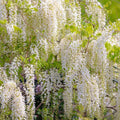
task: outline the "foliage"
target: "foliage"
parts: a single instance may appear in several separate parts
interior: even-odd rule
[[[0,119],[5,120],[58,120],[91,120],[114,119],[118,120],[120,117],[120,89],[119,77],[120,45],[119,38],[120,40],[120,20],[115,18],[119,18],[113,10],[115,5],[111,6],[116,1],[100,0],[28,0],[1,0],[0,3]],[[113,11],[111,14],[109,10]],[[99,3],[103,3],[103,6]]]
[[[118,18],[119,20],[120,16],[119,11],[120,13],[120,6],[119,8],[120,4],[120,1],[118,0],[109,0],[111,1],[107,0],[98,0],[104,7],[105,8],[106,8],[108,16],[108,19],[113,22],[115,22]]]

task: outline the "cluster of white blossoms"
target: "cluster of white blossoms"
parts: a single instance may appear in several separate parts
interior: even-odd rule
[[[12,110],[11,108],[12,112],[12,119],[17,119],[15,120],[20,119],[21,120],[26,119],[26,113],[25,108],[26,110],[25,106],[25,102],[24,97],[23,97],[21,92],[20,89],[17,88],[14,92],[13,97],[12,95],[13,99],[11,103],[12,105]]]
[[[66,17],[64,5],[64,2],[61,0],[57,1],[59,0],[42,0],[39,8],[37,9],[39,10],[38,15],[40,17],[40,21],[39,22],[41,26],[39,26],[40,34],[39,32],[40,36],[41,36],[50,40],[53,39],[55,39],[57,35],[60,35],[57,33],[61,32],[58,30],[62,29],[62,27],[65,23]]]
[[[19,25],[17,25],[22,31],[19,36],[20,38],[22,36],[23,43],[24,42],[26,41],[26,32],[27,24],[26,26],[25,21],[22,15],[19,13],[17,16],[17,24]],[[24,43],[24,44],[25,44],[26,43]]]
[[[11,51],[17,56],[13,59],[10,55],[10,63],[6,63],[1,67],[0,65],[0,80],[3,84],[0,88],[0,98],[3,110],[7,105],[12,111],[11,115],[13,120],[23,119],[30,120],[34,120],[35,108],[35,73],[38,78],[39,84],[39,90],[41,98],[42,103],[46,103],[48,107],[52,99],[55,106],[56,104],[59,89],[61,88],[64,90],[62,94],[64,103],[64,113],[67,118],[71,118],[72,114],[73,108],[76,104],[82,107],[84,112],[93,119],[94,116],[99,119],[103,118],[105,107],[106,109],[106,95],[110,93],[110,99],[113,95],[113,91],[112,89],[114,86],[113,81],[114,75],[112,67],[113,67],[113,63],[107,57],[108,53],[105,46],[106,42],[109,42],[112,46],[115,45],[120,46],[120,34],[119,30],[113,35],[116,31],[114,27],[119,27],[114,24],[106,26],[106,17],[104,9],[101,5],[97,0],[85,0],[86,7],[84,9],[89,18],[90,16],[92,20],[86,22],[82,17],[81,12],[81,0],[26,0],[11,1],[8,9],[5,0],[0,0],[0,20],[8,20],[4,24],[6,31],[6,35],[1,37],[0,36],[0,43],[4,43],[8,45],[13,45],[13,48],[10,46],[10,52],[8,47],[7,53],[5,46],[0,50],[5,52],[8,57]],[[24,87],[26,96],[23,95],[17,85],[19,85],[19,67],[22,66],[22,77],[25,77],[26,82],[22,83]],[[93,25],[98,29],[93,31],[92,35],[88,36],[84,34],[84,24],[87,24],[92,21]],[[120,85],[118,80],[118,86],[117,109],[117,117],[119,120],[120,108]],[[53,69],[48,67],[53,64],[54,61],[57,65],[59,61],[62,67],[60,72],[64,75],[61,78],[58,68],[55,66]],[[51,54],[54,55],[49,59],[52,59],[50,65],[46,65]],[[21,54],[20,47],[27,51]],[[36,63],[32,63],[32,58],[34,61],[34,54]],[[75,93],[78,99],[74,100],[74,95]],[[7,77],[6,71],[9,73]],[[5,39],[2,42],[1,39]],[[7,64],[8,64],[8,68],[6,68]],[[25,97],[27,103],[25,103]]]
[[[48,71],[42,72],[39,76],[40,88],[42,99],[42,101],[45,101],[46,98],[46,104],[49,105],[50,100],[51,96],[50,92],[51,93],[52,91],[55,96],[56,91],[60,89],[59,88],[63,87],[62,83],[61,82],[62,78],[61,78],[59,73],[57,69],[51,69],[48,74]]]
[[[28,66],[24,67],[26,82],[26,87],[27,101],[27,116],[28,118],[26,119],[33,120],[34,119],[35,105],[35,88],[34,81],[35,77],[34,79],[35,75],[34,77],[34,70],[35,72],[34,67],[33,65],[26,65]]]
[[[10,37],[10,41],[11,45],[12,43],[16,38],[16,33],[14,31],[14,26],[18,25],[17,24],[17,6],[11,3],[9,10],[6,6],[6,10],[8,11],[6,11],[8,15],[6,17],[8,18],[6,18],[8,22],[7,23],[6,25],[7,31]],[[9,12],[9,13],[8,14],[8,12]]]
[[[0,67],[0,81],[1,79],[4,83],[8,81],[8,78],[6,73],[3,67]]]
[[[1,97],[2,101],[1,99],[2,107],[3,108],[4,108],[8,105],[7,104],[11,98],[12,94],[13,96],[14,90],[16,87],[16,86],[15,82],[11,81],[13,82],[9,81],[8,83],[7,81],[4,85],[4,86]]]
[[[88,15],[88,16],[92,16],[92,20],[96,23],[98,22],[99,26],[99,30],[102,30],[105,26],[106,22],[106,18],[105,11],[102,9],[104,9],[103,6],[100,4],[101,3],[97,1],[99,0],[86,0],[87,8],[86,6],[86,11]]]
[[[20,88],[17,85],[19,84],[17,70],[18,72],[18,67],[20,66],[20,62],[18,58],[16,57],[13,61],[11,65],[10,66],[10,75],[8,78],[6,73],[4,69],[4,68],[1,67],[0,70],[0,80],[2,80],[3,84],[4,85],[0,86],[0,98],[2,107],[0,108],[4,109],[8,107],[12,110],[12,114],[11,115],[12,119],[16,120],[18,119],[22,120],[24,119],[28,119],[33,120],[34,116],[34,108],[35,110],[34,101],[35,93],[34,84],[34,69],[32,65],[28,65],[28,66],[24,68],[25,72],[26,81],[25,88],[26,86],[27,101],[27,109],[26,107],[25,103],[25,99],[21,92]],[[26,112],[26,108],[27,110]]]
[[[15,57],[10,65],[10,69],[9,67],[10,71],[10,79],[16,81],[14,82],[18,83],[17,79],[18,81],[18,70],[21,64],[19,58]]]
[[[1,0],[0,3],[0,20],[4,20],[6,17],[7,16],[5,7],[4,2],[5,1]]]
[[[91,76],[91,84],[92,82],[91,87],[91,99],[92,97],[91,102],[92,105],[91,106],[92,111],[91,109],[92,113],[90,114],[93,114],[97,117],[99,118],[100,116],[100,106],[99,108],[100,102],[100,98],[99,93],[100,95],[99,90],[99,88],[98,83],[99,79],[97,75],[93,76]]]
[[[8,107],[11,108],[12,112],[12,119],[17,120],[19,119],[22,120],[26,118],[25,105],[24,99],[21,93],[19,88],[17,88],[17,86],[15,82],[13,81],[9,81],[5,83],[4,82],[1,94],[0,98],[1,96],[1,101],[2,107],[1,105],[2,109],[8,108],[6,107],[10,106]]]

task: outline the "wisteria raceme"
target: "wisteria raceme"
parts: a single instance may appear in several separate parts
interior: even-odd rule
[[[27,119],[33,120],[34,119],[35,109],[35,102],[34,104],[35,100],[34,102],[35,97],[34,99],[35,93],[34,78],[34,66],[32,65],[28,65],[24,68],[26,80],[26,87],[27,101],[27,109],[26,107],[27,111]]]
[[[23,16],[19,13],[17,16],[17,22],[18,26],[22,31],[19,36],[19,38],[21,34],[24,44],[25,44],[26,38],[26,34],[27,36],[26,32],[26,28],[27,26],[24,19],[23,20]]]
[[[76,49],[80,46],[81,42],[80,40],[76,40],[72,42],[71,41],[71,36],[72,38],[72,39],[76,39],[76,34],[74,33],[72,34],[67,34],[69,35],[65,37],[67,38],[62,39],[60,44],[60,48],[61,52],[60,51],[61,55],[61,61],[63,69],[67,70],[68,68],[67,67],[67,63],[69,67],[70,62],[68,61],[71,60],[71,56],[74,57],[73,54],[70,53],[74,53],[75,54],[76,53],[78,49]]]
[[[73,74],[73,67],[71,61],[71,60],[74,61],[74,57],[73,60],[71,58],[73,57],[71,53],[70,55],[70,52],[74,52],[74,55],[77,51],[77,49],[79,45],[79,41],[74,41],[74,42],[70,44],[69,40],[67,44],[69,47],[67,49],[62,46],[61,55],[62,65],[64,69],[65,67],[66,72],[67,70],[65,77],[65,82],[66,90],[64,92],[64,109],[65,113],[68,118],[71,116],[72,108],[72,91],[73,87],[72,87],[74,76],[76,70],[74,69],[75,70]],[[65,52],[62,51],[64,50]],[[69,60],[69,64],[68,62]]]
[[[13,94],[16,87],[16,83],[12,81],[9,81],[5,83],[3,89],[1,90],[3,90],[2,94],[2,98],[1,96],[2,99],[1,104],[2,102],[2,107],[5,108],[11,98],[11,97]]]
[[[4,1],[2,0],[0,2],[0,20],[5,20],[3,19],[7,18],[6,9],[4,3]]]
[[[23,97],[21,92],[20,89],[16,89],[13,95],[12,106],[12,119],[16,119],[14,120],[20,119],[21,120],[26,119],[26,115],[25,106],[25,102],[24,97]]]
[[[1,101],[2,107],[3,109],[7,107],[8,106],[10,107],[11,107],[12,113],[12,118],[16,120],[18,119],[22,120],[26,117],[25,108],[25,104],[24,99],[19,89],[14,81],[9,81],[5,83],[4,83],[1,94]],[[10,106],[10,101],[12,104],[13,105]]]
[[[51,85],[49,81],[49,73],[48,75],[46,70],[45,72],[44,72],[40,75],[38,76],[40,76],[39,81],[40,79],[41,88],[42,94],[41,92],[42,98],[42,100],[43,102],[46,97],[47,101],[46,103],[48,104],[50,98],[48,97],[50,97],[50,93],[49,93],[51,89]],[[46,87],[49,86],[48,88]]]
[[[6,73],[3,67],[0,67],[0,80],[5,83],[8,81],[8,78]]]
[[[79,4],[77,1],[78,6],[76,6],[76,3],[71,1],[70,3],[72,3],[67,5],[66,6],[66,13],[67,17],[66,15],[68,21],[70,25],[74,24],[79,27],[80,27],[81,23],[81,7],[80,9]],[[72,5],[71,6],[71,4],[72,4]]]
[[[40,26],[41,31],[40,29],[41,33],[40,34],[42,33],[42,36],[44,36],[44,38],[51,39],[55,39],[59,31],[57,30],[59,30],[58,27],[62,28],[61,27],[61,25],[64,24],[66,17],[64,8],[62,4],[63,4],[62,0],[56,1],[58,0],[50,0],[46,1],[42,0],[40,6],[41,7],[37,9],[39,9],[39,15],[41,16],[40,20],[41,28]]]
[[[92,19],[94,22],[98,22],[99,26],[99,28],[101,31],[104,27],[106,23],[106,17],[104,9],[103,11],[103,6],[100,4],[101,3],[96,0],[86,0],[87,6],[86,11],[89,17],[90,16],[92,15]]]
[[[59,71],[55,69],[51,69],[49,74],[48,71],[42,72],[39,76],[40,83],[41,89],[40,88],[42,99],[42,101],[45,101],[46,98],[46,104],[50,105],[49,104],[51,95],[50,97],[50,94],[52,91],[55,96],[55,91],[59,90],[62,86],[63,87],[62,83],[61,82],[61,78],[58,72]]]
[[[72,82],[69,77],[67,78],[66,76],[66,81],[68,82],[69,80],[70,84],[69,82],[69,87],[67,88],[66,89],[63,94],[64,104],[64,110],[65,114],[69,119],[71,117],[72,111],[72,83],[70,82]]]
[[[76,80],[78,87],[77,85],[78,91],[78,99],[79,103],[83,105],[85,107],[86,105],[86,107],[90,105],[91,98],[89,85],[90,76],[89,72],[85,66],[85,59],[81,56],[83,55],[78,54],[79,50],[78,49],[80,45],[80,41],[79,40],[77,41],[72,42],[66,51],[67,58],[69,62],[69,63],[70,64],[66,63],[68,68],[69,68],[68,73],[66,72],[67,74],[66,75],[65,84],[66,82],[66,87],[67,87],[65,92],[68,92],[63,96],[66,96],[66,98],[69,98],[69,101],[64,99],[65,100],[64,103],[66,107],[65,108],[66,113],[68,114],[68,119],[70,116],[70,112],[72,107],[71,103],[72,104],[72,89],[73,89],[72,87],[73,81],[78,75],[81,76],[81,79],[77,78]],[[69,53],[73,52],[74,54],[74,55]],[[86,87],[86,90],[83,89]],[[77,73],[81,72],[80,73],[80,74]],[[70,90],[71,92],[69,92]],[[71,105],[71,109],[70,107]]]
[[[79,76],[78,79],[76,79],[78,91],[78,100],[80,105],[81,103],[84,107],[85,110],[87,106],[88,108],[88,112],[92,111],[90,110],[91,106],[91,95],[90,90],[91,84],[92,84],[90,80],[91,78],[89,71],[86,67],[86,62],[84,61],[86,61],[84,57],[82,57],[86,55],[78,54],[77,54],[75,59],[75,63],[72,65],[74,66],[73,69],[74,67],[73,71],[76,70],[76,75]],[[85,88],[87,89],[84,89]]]
[[[6,27],[10,37],[10,41],[11,45],[12,43],[16,38],[16,33],[14,31],[14,26],[16,26],[17,22],[17,6],[11,3],[11,5],[9,11],[8,10],[6,11],[10,13],[7,14],[9,14],[9,18],[7,18],[8,22],[8,24],[6,24]],[[6,7],[6,9],[7,9],[7,8]],[[7,15],[7,17],[8,17],[8,16]]]
[[[95,116],[97,116],[97,118],[100,118],[100,100],[99,93],[100,95],[99,90],[99,88],[98,83],[99,79],[97,75],[93,76],[91,76],[91,97],[92,99],[91,100],[92,104],[91,102],[92,106],[91,104],[92,114]]]
[[[17,79],[18,81],[18,79],[17,75],[18,77],[18,70],[21,64],[19,58],[15,57],[12,62],[9,69],[10,69],[10,78],[11,80],[15,80],[16,83],[18,83]]]

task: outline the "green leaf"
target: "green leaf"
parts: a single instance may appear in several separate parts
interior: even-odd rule
[[[112,48],[111,44],[108,42],[106,42],[105,45],[107,51],[111,50]]]
[[[69,3],[69,0],[65,0],[65,3]]]
[[[0,20],[0,24],[6,24],[7,22],[7,20]]]
[[[115,45],[113,46],[111,46],[111,44],[107,42],[106,42],[105,46],[107,51],[108,51],[108,53],[107,57],[112,61],[116,63],[120,63],[120,47]]]
[[[23,33],[22,32],[22,30],[18,27],[14,25],[13,28],[14,26],[14,31],[17,32]]]
[[[0,87],[3,83],[4,82],[0,80]]]
[[[49,63],[51,63],[53,59],[54,55],[52,54],[50,54],[47,61]]]
[[[93,26],[92,24],[88,24],[86,28],[87,34],[88,32],[88,37],[92,35],[93,33],[93,29],[94,31]]]
[[[37,12],[38,12],[38,9],[37,8],[33,8],[34,11]]]
[[[80,46],[84,48],[87,44],[88,42],[88,40],[83,40],[82,44]]]

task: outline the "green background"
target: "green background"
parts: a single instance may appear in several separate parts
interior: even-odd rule
[[[116,21],[116,19],[120,19],[120,0],[97,0],[108,10],[109,10],[108,14],[108,18],[106,18],[112,22]]]

